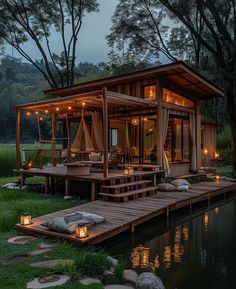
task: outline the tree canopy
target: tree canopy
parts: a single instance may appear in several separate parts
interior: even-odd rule
[[[160,52],[166,55],[170,60],[174,61],[178,58],[187,61],[201,71],[205,73],[206,68],[211,78],[217,80],[218,85],[220,84],[224,90],[227,99],[229,116],[232,134],[233,156],[233,166],[236,171],[236,72],[236,0],[166,0],[120,0],[113,17],[113,24],[110,35],[108,35],[108,42],[113,50],[115,45],[119,51],[125,45],[141,53],[143,51],[153,57],[158,57]]]
[[[22,56],[38,70],[43,76],[50,86],[52,88],[67,86],[73,84],[75,79],[75,69],[76,49],[80,30],[86,13],[94,12],[98,11],[99,5],[96,0],[6,0],[0,1],[0,45],[8,44],[18,51],[18,53]],[[30,40],[41,56],[37,61],[24,45]],[[53,39],[57,39],[58,47]],[[58,49],[62,50],[58,53]]]

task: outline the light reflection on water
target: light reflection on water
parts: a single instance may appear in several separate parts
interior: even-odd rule
[[[149,249],[148,262],[148,267],[155,271],[163,281],[167,289],[231,289],[236,288],[236,203],[236,199],[202,213],[198,213],[196,217],[189,218],[182,223],[176,225],[176,220],[172,220],[170,228],[160,225],[160,221],[155,220],[146,227],[142,227],[131,240],[125,240],[123,248],[120,241],[118,252],[115,247],[109,252],[117,254],[120,252],[125,257],[130,258],[131,253],[140,244]]]

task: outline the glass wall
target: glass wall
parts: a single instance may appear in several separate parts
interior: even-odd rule
[[[169,90],[164,88],[163,91],[163,100],[169,103],[170,103],[181,106],[192,108],[194,107],[194,103],[190,100],[183,97],[178,94],[173,92]]]
[[[189,162],[190,160],[190,141],[189,124],[189,120],[173,116],[170,116],[167,135],[166,139],[165,148],[166,155],[169,162]]]
[[[149,99],[156,99],[156,94],[157,96],[156,89],[156,85],[147,85],[149,86],[145,86],[144,89],[144,98]]]

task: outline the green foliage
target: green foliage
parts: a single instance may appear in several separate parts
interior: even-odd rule
[[[22,213],[26,211],[30,212],[34,218],[35,217],[47,214],[55,211],[64,209],[73,206],[81,204],[82,201],[78,200],[69,200],[65,201],[62,197],[56,196],[45,196],[31,192],[27,192],[16,190],[11,190],[0,188],[0,232],[8,232],[14,228],[15,224],[19,222],[19,218]]]
[[[232,137],[231,130],[229,126],[226,126],[221,132],[217,134],[217,146],[220,152],[221,156],[225,161],[225,164],[230,165],[228,164],[232,164]]]
[[[104,253],[96,253],[96,254],[89,252],[83,251],[85,252],[79,252],[75,258],[75,264],[78,270],[79,274],[83,276],[100,277],[103,273],[104,271],[109,269],[112,265],[111,261],[107,258],[108,255]]]

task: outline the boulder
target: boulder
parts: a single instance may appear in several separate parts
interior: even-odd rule
[[[114,285],[108,285],[103,288],[105,289],[135,289],[133,287],[122,285],[112,284]]]
[[[156,275],[152,273],[149,272],[145,272],[140,274],[137,281],[135,285],[137,289],[165,289],[165,288],[160,278]]]
[[[128,270],[124,270],[123,273],[123,279],[128,282],[131,283],[136,283],[137,279],[138,279],[138,275],[137,272],[131,269],[126,269]]]
[[[97,284],[101,284],[101,281],[97,279],[91,278],[84,278],[78,281],[83,285],[87,285],[88,287],[88,285]]]

